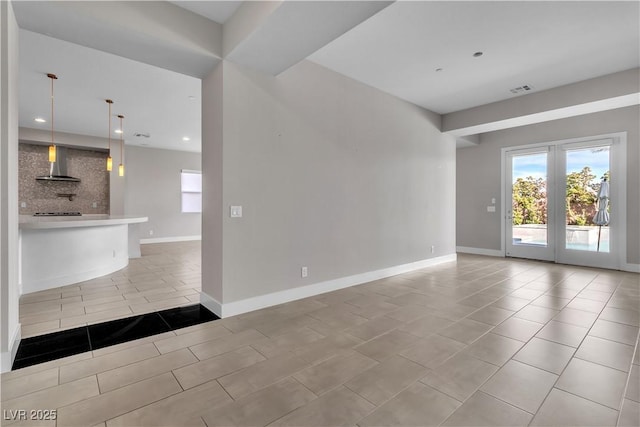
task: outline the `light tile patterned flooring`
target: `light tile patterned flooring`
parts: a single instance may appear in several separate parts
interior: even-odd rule
[[[112,274],[84,282],[21,296],[19,310],[23,338],[136,315],[200,302],[199,293],[201,288],[200,241],[190,241],[175,243],[141,245],[142,257],[131,260],[127,267]]]
[[[334,292],[2,374],[2,409],[57,409],[57,421],[13,423],[17,425],[136,426],[140,425],[239,426],[287,425],[308,426],[421,426],[426,425],[471,426],[557,425],[640,426],[640,363],[638,353],[640,298],[639,275],[602,270],[460,254],[458,261]]]

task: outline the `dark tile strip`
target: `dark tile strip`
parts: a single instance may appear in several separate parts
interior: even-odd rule
[[[200,304],[196,305],[174,308],[77,328],[24,339],[20,343],[12,369],[14,370],[65,357],[162,333],[219,319],[220,318]]]

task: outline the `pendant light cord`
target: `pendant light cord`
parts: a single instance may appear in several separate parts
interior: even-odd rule
[[[118,115],[118,116],[120,120],[120,132],[121,130],[120,137],[120,143],[121,141],[120,148],[121,159],[120,164],[124,163],[123,162],[123,151],[124,147],[123,140],[123,130],[122,121],[124,117],[123,115]]]
[[[109,99],[105,100],[108,104],[108,141],[109,157],[111,154],[111,106],[113,102],[113,101]]]
[[[54,82],[57,78],[56,74],[48,73],[47,75],[51,80],[51,144],[53,145],[55,144],[54,139]]]
[[[54,142],[54,77],[51,77],[51,143],[53,146]]]

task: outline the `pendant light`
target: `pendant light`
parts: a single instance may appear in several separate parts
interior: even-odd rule
[[[53,163],[56,162],[57,155],[57,151],[55,143],[54,134],[54,81],[58,77],[54,74],[48,73],[47,77],[51,79],[51,143],[49,147],[48,152],[49,162]]]
[[[124,167],[123,160],[124,144],[123,137],[124,133],[123,128],[122,121],[124,117],[123,115],[117,115],[120,120],[120,157],[119,172],[119,176],[124,176]]]
[[[105,99],[108,104],[108,151],[109,149],[108,154],[107,161],[106,170],[110,172],[112,171],[112,167],[111,146],[111,106],[114,102],[110,99]]]

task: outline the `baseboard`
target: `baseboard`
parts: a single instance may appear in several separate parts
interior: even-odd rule
[[[421,269],[448,262],[456,261],[457,255],[451,254],[443,256],[377,270],[331,280],[254,297],[228,303],[221,303],[205,293],[201,293],[201,304],[222,318],[228,317],[288,302],[310,297],[321,294],[388,277]]]
[[[166,237],[156,238],[140,239],[140,244],[168,243],[175,242],[192,241],[196,241],[201,240],[201,235],[197,235],[193,236],[184,236]]]
[[[504,257],[502,251],[479,248],[465,247],[457,246],[455,250],[459,253],[465,253],[470,254],[491,256],[498,257]],[[625,263],[621,265],[620,270],[628,272],[640,273],[640,264]],[[605,267],[598,267],[601,268],[607,268]]]
[[[503,251],[499,250],[495,250],[480,248],[457,246],[455,250],[459,253],[462,253],[480,255],[499,257],[504,257]]]
[[[207,294],[201,291],[200,296],[200,303],[210,311],[222,318],[223,316],[222,304]]]
[[[21,339],[21,326],[22,325],[18,324],[14,333],[13,338],[10,343],[10,351],[0,353],[0,373],[8,372],[11,371],[12,366],[16,356]]]
[[[621,266],[621,270],[629,272],[640,273],[640,264],[626,263]]]

